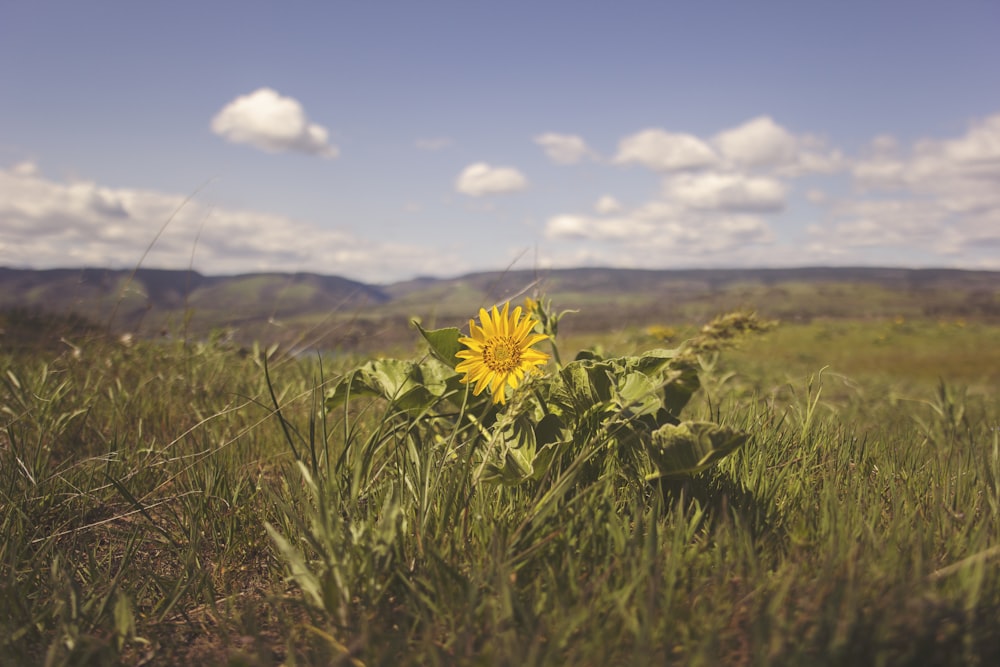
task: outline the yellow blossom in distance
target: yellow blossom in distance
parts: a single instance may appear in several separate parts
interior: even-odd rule
[[[529,316],[522,317],[522,308],[518,305],[510,315],[508,301],[500,312],[495,305],[491,312],[481,308],[479,312],[481,325],[477,325],[473,319],[469,321],[470,336],[460,338],[459,342],[469,348],[458,352],[455,356],[463,360],[456,367],[456,371],[466,374],[460,381],[467,384],[474,383],[473,395],[478,395],[488,386],[493,397],[493,402],[502,404],[506,402],[505,387],[516,388],[526,375],[548,361],[549,355],[530,346],[548,338],[545,334],[532,333],[536,322]]]

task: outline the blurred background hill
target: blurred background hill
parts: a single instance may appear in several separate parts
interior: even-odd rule
[[[701,323],[721,313],[739,309],[754,310],[762,316],[788,322],[808,322],[818,318],[851,319],[904,318],[959,319],[1000,323],[1000,272],[930,269],[818,268],[661,271],[591,268],[532,271],[483,272],[450,278],[423,278],[386,285],[370,285],[341,277],[304,273],[267,273],[209,277],[192,271],[71,269],[38,270],[0,269],[0,341],[8,347],[26,339],[63,337],[58,321],[76,331],[100,331],[146,337],[184,336],[195,340],[221,334],[244,344],[254,341],[283,344],[306,349],[338,349],[364,351],[387,348],[413,340],[410,319],[419,318],[426,327],[463,326],[479,307],[541,293],[552,299],[556,308],[581,311],[563,321],[568,333],[589,334],[660,325],[678,326]]]

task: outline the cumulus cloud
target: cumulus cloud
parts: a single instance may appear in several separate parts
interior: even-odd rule
[[[905,165],[901,160],[887,156],[876,156],[856,163],[852,168],[852,173],[855,180],[863,189],[878,188],[895,188],[902,187],[904,183],[904,173]]]
[[[587,158],[593,158],[597,155],[589,148],[584,140],[580,136],[551,133],[545,133],[534,138],[535,143],[542,147],[549,158],[559,164],[575,164]]]
[[[941,139],[924,139],[905,146],[891,135],[876,136],[860,157],[849,158],[817,136],[792,132],[768,116],[758,116],[706,139],[659,129],[647,129],[622,139],[612,164],[638,164],[662,173],[662,185],[657,197],[632,209],[607,194],[599,198],[589,211],[562,211],[548,217],[543,234],[553,244],[543,259],[555,266],[576,260],[609,265],[634,266],[701,265],[801,265],[808,262],[895,263],[903,261],[930,264],[1000,266],[995,254],[1000,245],[1000,118],[1000,114],[972,123],[962,135]],[[797,179],[807,176],[846,172],[854,177],[855,190],[844,192],[839,183],[810,179],[801,198],[789,198]],[[770,225],[776,214],[785,214],[783,238],[779,238]],[[799,233],[788,228],[801,224]]]
[[[833,230],[843,244],[851,246],[902,245],[921,243],[930,244],[939,239],[943,230],[941,224],[945,212],[937,202],[915,199],[874,199],[870,200],[852,200],[839,202],[831,208],[838,221]]]
[[[747,169],[768,169],[785,176],[797,176],[806,173],[830,173],[841,170],[844,165],[844,156],[838,151],[828,149],[822,139],[811,135],[795,135],[777,123],[769,116],[758,116],[737,127],[720,132],[712,140],[712,144],[717,148],[724,159],[736,168]]]
[[[468,268],[461,258],[430,248],[363,238],[347,230],[324,228],[309,222],[263,212],[202,205],[194,200],[185,203],[186,195],[135,189],[106,187],[90,182],[62,182],[45,178],[36,168],[28,169],[23,164],[0,172],[0,266],[43,268],[87,266],[125,268],[133,266],[167,220],[171,221],[145,261],[147,267],[187,268],[194,250],[195,269],[212,274],[263,271],[308,271],[376,282],[396,280],[420,274],[438,274],[442,266],[458,271]]]
[[[282,96],[273,89],[264,87],[246,95],[237,97],[220,110],[211,121],[211,128],[214,133],[233,143],[246,143],[268,152],[300,152],[330,158],[337,157],[339,150],[328,141],[329,131],[323,126],[310,122],[301,104],[294,98]]]
[[[815,232],[827,243],[848,247],[870,247],[919,248],[932,256],[946,257],[961,255],[968,259],[983,255],[1000,246],[1000,113],[971,124],[963,135],[947,139],[922,139],[905,148],[894,136],[877,136],[851,168],[856,190],[853,197],[827,200],[828,218]]]
[[[603,257],[605,263],[644,266],[711,264],[734,265],[773,264],[775,260],[776,234],[761,214],[774,214],[785,210],[789,176],[777,170],[800,164],[801,147],[805,144],[767,118],[721,134],[709,142],[689,134],[672,133],[662,129],[647,129],[620,140],[614,164],[639,164],[664,174],[660,196],[630,210],[608,195],[600,198],[594,207],[596,214],[564,213],[550,217],[545,228],[546,239],[567,244],[593,258]]]
[[[608,195],[604,195],[597,200],[594,207],[597,212],[604,214],[615,213],[623,209],[620,202],[612,196]]]
[[[704,172],[679,174],[665,178],[663,195],[670,200],[695,209],[717,209],[727,211],[775,212],[784,209],[786,188],[781,182],[773,178],[753,177],[735,173],[723,173]]]
[[[693,135],[673,133],[657,128],[640,131],[619,141],[618,151],[613,160],[617,164],[639,164],[658,171],[675,171],[701,168],[713,165],[717,162],[718,158],[715,152],[710,146]]]
[[[547,221],[545,231],[546,237],[550,239],[569,239],[627,243],[639,238],[647,238],[655,232],[655,225],[641,219],[628,217],[606,217],[568,214],[555,215]]]
[[[767,116],[758,116],[734,128],[722,131],[707,141],[690,134],[674,133],[658,128],[647,129],[622,139],[613,160],[614,164],[639,164],[661,172],[692,171],[707,169],[737,171],[762,171],[785,178],[792,178],[811,173],[833,173],[845,169],[845,158],[840,151],[828,148],[824,140],[811,134],[795,135]]]
[[[556,216],[549,221],[547,236],[550,242],[542,248],[541,260],[551,266],[598,265],[634,268],[670,268],[724,266],[772,266],[776,263],[796,264],[802,260],[800,254],[791,259],[787,248],[781,248],[775,244],[774,235],[767,223],[753,216],[729,216],[713,218],[680,220],[655,226],[649,222],[628,217],[606,218],[587,216]]]
[[[939,153],[962,169],[967,174],[978,174],[989,177],[997,177],[1000,173],[1000,113],[973,124],[965,135],[956,139],[941,142],[925,141],[918,145],[918,150],[934,155]]]
[[[767,116],[760,116],[732,129],[724,131],[715,136],[713,142],[724,156],[738,164],[750,166],[773,166],[790,162],[795,159],[798,149],[798,142],[794,136]]]
[[[713,215],[691,210],[680,209],[667,204],[654,204],[608,216],[565,214],[553,216],[547,222],[545,229],[546,238],[554,240],[595,242],[602,245],[609,254],[621,256],[632,254],[631,265],[663,265],[679,256],[690,258],[745,251],[755,245],[770,245],[774,240],[773,232],[767,223],[757,216],[742,214]]]
[[[28,177],[37,175],[40,172],[35,162],[25,161],[14,165],[11,169],[11,174],[18,176],[23,176]]]
[[[527,180],[521,172],[511,167],[495,167],[483,162],[478,162],[467,166],[458,176],[455,183],[455,188],[458,192],[475,197],[491,194],[497,194],[518,191],[527,187]]]
[[[873,141],[866,156],[854,165],[853,174],[859,186],[870,189],[889,188],[905,188],[921,194],[934,194],[946,198],[950,204],[960,209],[995,207],[1000,203],[1000,125],[1000,113],[972,124],[964,135],[953,139],[940,140],[924,139],[916,142],[908,154],[899,148],[898,142],[890,137],[880,137]]]

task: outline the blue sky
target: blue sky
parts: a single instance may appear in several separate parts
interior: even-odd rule
[[[321,272],[375,282],[503,268],[596,265],[651,268],[832,265],[945,266],[1000,270],[1000,6],[991,0],[948,2],[230,2],[6,2],[0,8],[0,265],[42,268],[61,266],[132,267],[156,239],[143,264],[221,274],[267,270]]]

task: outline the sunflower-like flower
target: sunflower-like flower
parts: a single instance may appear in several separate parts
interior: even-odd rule
[[[505,386],[515,389],[527,373],[532,372],[539,366],[547,362],[549,355],[530,346],[548,338],[545,334],[532,333],[536,323],[529,315],[522,318],[522,307],[516,307],[511,316],[508,303],[504,304],[502,312],[494,305],[491,312],[481,308],[479,313],[481,325],[477,326],[472,319],[469,324],[470,336],[458,340],[469,349],[460,351],[455,356],[463,360],[456,367],[456,371],[466,374],[461,380],[465,384],[475,383],[473,394],[478,395],[488,386],[493,397],[493,403],[506,403]]]

